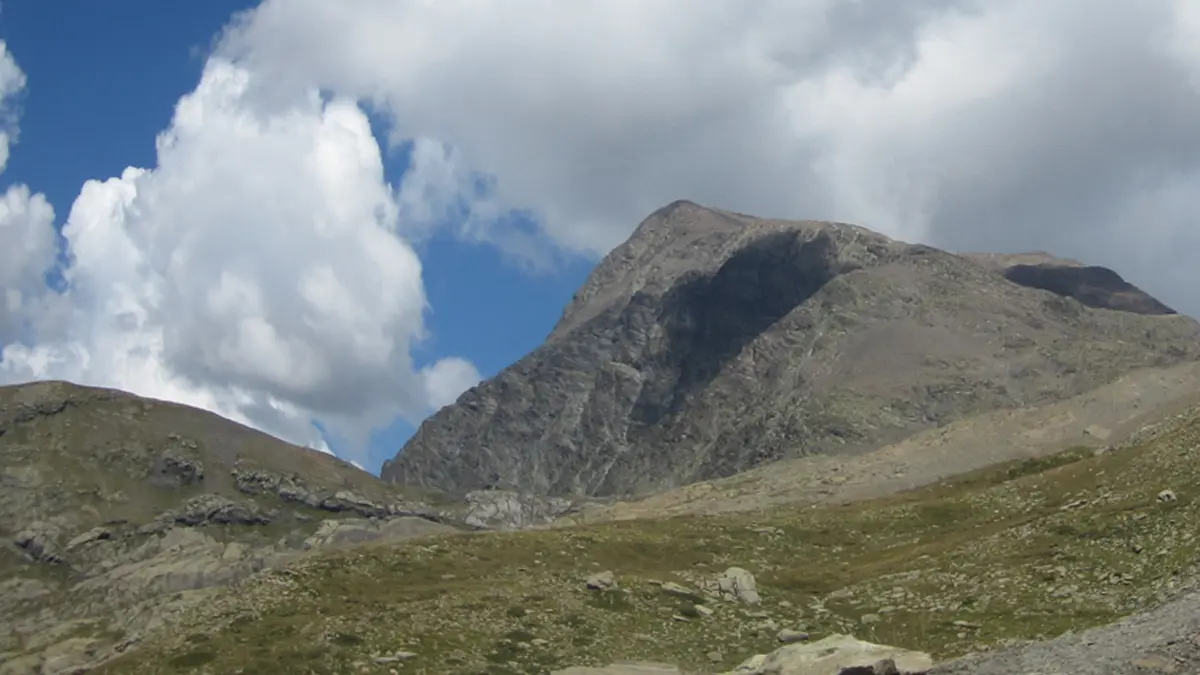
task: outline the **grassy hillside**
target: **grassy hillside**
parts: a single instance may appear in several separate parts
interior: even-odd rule
[[[1124,446],[1100,451],[1078,448],[1049,457],[998,466],[915,491],[847,505],[778,507],[769,511],[631,521],[527,532],[461,534],[326,553],[252,576],[215,600],[181,614],[175,627],[95,672],[120,673],[543,673],[552,668],[634,658],[667,661],[706,672],[730,668],[747,656],[777,648],[780,628],[803,629],[815,638],[833,631],[929,652],[940,658],[1098,624],[1155,604],[1187,577],[1198,552],[1196,486],[1200,485],[1200,410],[1191,410],[1137,435]],[[709,597],[698,587],[734,564],[756,575],[763,604],[753,607]],[[583,580],[601,570],[613,571],[620,591],[589,590]],[[664,592],[662,582],[675,582],[690,591]]]
[[[0,673],[71,672],[156,629],[177,610],[238,579],[324,547],[373,538],[398,538],[451,528],[434,521],[455,522],[457,505],[436,501],[436,496],[396,488],[330,455],[292,445],[207,412],[110,390],[81,387],[59,381],[0,388]]]

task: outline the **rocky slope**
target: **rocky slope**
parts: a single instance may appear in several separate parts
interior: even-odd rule
[[[765,220],[678,201],[653,214],[595,269],[543,346],[428,419],[382,474],[386,481],[462,493],[483,487],[518,488],[546,494],[606,496],[642,493],[730,475],[785,458],[858,453],[979,412],[1033,405],[1078,395],[1141,366],[1168,366],[1200,357],[1200,328],[1109,271],[1040,255],[1012,256],[960,255],[892,240],[851,224]]]
[[[193,606],[144,643],[95,671],[99,675],[284,672],[476,675],[701,673],[853,675],[896,673],[873,665],[890,657],[899,670],[947,675],[1200,673],[1194,638],[1200,625],[1200,604],[1193,592],[1200,542],[1193,524],[1200,515],[1199,408],[1192,406],[1131,434],[1125,442],[1003,464],[908,492],[844,504],[783,505],[757,511],[632,521],[510,533],[477,533],[322,552],[246,578],[205,604]],[[644,664],[589,669],[628,660]],[[867,657],[849,669],[849,658]],[[798,669],[822,661],[822,669]]]
[[[451,526],[468,519],[535,520],[564,504],[493,491],[478,494],[470,505],[422,502],[335,459],[284,444],[202,412],[109,391],[52,383],[0,389],[0,504],[0,675],[251,672],[505,674],[526,673],[772,673],[785,664],[821,661],[835,645],[846,658],[877,657],[881,649],[839,635],[897,647],[883,654],[930,654],[947,675],[1019,672],[1094,673],[1192,672],[1200,668],[1192,639],[1198,619],[1196,595],[1161,604],[1192,588],[1200,542],[1194,531],[1200,422],[1194,366],[1131,374],[1082,398],[1002,416],[994,412],[949,426],[950,437],[972,429],[1015,444],[1034,432],[1058,433],[1125,405],[1143,410],[1110,415],[1112,434],[1087,424],[1098,443],[992,466],[907,492],[874,497],[865,490],[829,503],[774,502],[704,517],[640,513],[636,520],[511,533],[463,532]],[[575,670],[630,659],[679,665]],[[1106,630],[1026,644],[1138,614]]]
[[[929,671],[927,675],[1009,675],[1013,673],[1058,673],[1073,675],[1184,675],[1200,672],[1200,592],[1192,590],[1159,607],[1133,615],[1112,624],[1078,632],[1070,632],[1050,640],[1019,645],[989,653],[972,655],[943,664]]]
[[[464,508],[418,491],[401,491],[334,457],[294,446],[202,411],[109,390],[80,387],[59,381],[0,388],[0,674],[71,672],[127,647],[179,610],[252,573],[314,551],[369,540],[397,539],[457,529],[465,518]]]
[[[874,451],[856,455],[813,456],[777,462],[719,480],[699,482],[628,501],[592,503],[554,523],[559,526],[628,519],[757,510],[798,503],[837,504],[905,491],[1005,462],[1043,457],[1074,448],[1100,449],[1121,443],[1140,429],[1200,404],[1200,362],[1190,362],[1167,368],[1142,368],[1099,388],[1071,398],[1039,406],[995,411],[972,416],[914,435]]]

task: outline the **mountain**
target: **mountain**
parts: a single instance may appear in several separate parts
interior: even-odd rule
[[[0,388],[0,674],[74,672],[127,648],[185,608],[254,573],[318,551],[370,540],[398,539],[464,529],[464,508],[427,491],[395,488],[333,456],[289,444],[207,412],[111,390],[77,386],[63,382],[42,382]]]
[[[605,258],[578,291],[544,345],[430,417],[381,473],[386,481],[459,493],[486,488],[517,489],[552,495],[619,496],[646,493],[728,476],[787,458],[860,453],[977,413],[1036,405],[1081,394],[1142,366],[1167,366],[1200,358],[1200,327],[1106,269],[1038,254],[1009,255],[957,254],[897,241],[851,224],[763,219],[678,201],[648,216],[628,240]]]
[[[1075,672],[1194,672],[1200,619],[1196,580],[1200,421],[1200,328],[1108,270],[1043,255],[956,254],[898,242],[850,225],[765,220],[679,202],[655,214],[595,270],[542,348],[432,418],[380,480],[335,457],[291,445],[204,411],[115,391],[50,381],[0,388],[0,675],[417,672],[461,675],[640,671],[573,669],[627,659],[666,661],[695,672],[767,673],[780,662],[866,650],[943,663],[928,673]],[[668,488],[638,501],[578,498]],[[1129,617],[1098,632],[1027,644]],[[476,532],[497,525],[526,532]]]

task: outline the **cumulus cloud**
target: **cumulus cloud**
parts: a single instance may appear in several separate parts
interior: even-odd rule
[[[441,360],[423,370],[422,375],[427,398],[434,408],[440,408],[454,403],[460,394],[479,383],[482,378],[479,372],[471,362],[461,358],[450,357]]]
[[[23,336],[32,330],[31,322],[38,323],[47,316],[46,302],[49,296],[44,275],[54,264],[57,251],[57,243],[53,226],[54,212],[43,195],[31,193],[26,185],[13,185],[0,196],[0,346]]]
[[[7,381],[51,377],[112,386],[208,408],[296,441],[325,448],[314,418],[336,437],[352,440],[361,450],[369,431],[400,416],[416,422],[444,399],[469,365],[458,357],[416,372],[408,350],[425,336],[422,315],[426,307],[419,259],[396,231],[399,211],[393,189],[384,180],[381,153],[365,114],[353,100],[323,96],[308,86],[255,99],[255,75],[216,57],[207,63],[199,87],[179,101],[171,125],[157,138],[157,166],[151,169],[128,168],[121,176],[85,184],[62,229],[70,262],[64,271],[68,317],[61,325],[5,347],[0,373]],[[38,255],[24,254],[25,268],[36,269],[43,262]],[[45,248],[39,239],[25,249]]]
[[[8,50],[6,42],[0,40],[0,173],[6,167],[10,151],[10,146],[14,139],[16,132],[16,111],[12,110],[13,100],[26,86],[26,77]]]
[[[375,102],[393,115],[396,137],[434,139],[454,149],[454,173],[441,173],[441,185],[464,185],[469,172],[482,172],[495,178],[491,199],[507,207],[527,208],[537,216],[544,233],[564,249],[602,254],[627,235],[640,216],[677,197],[764,215],[849,219],[890,234],[960,249],[1047,250],[1112,265],[1177,305],[1200,312],[1190,290],[1200,283],[1200,269],[1189,260],[1200,233],[1178,204],[1200,202],[1200,126],[1200,16],[1191,0],[1062,0],[923,0],[903,3],[773,0],[751,3],[736,0],[582,0],[578,2],[473,0],[364,0],[351,6],[317,0],[267,0],[240,18],[224,37],[222,51],[282,87],[311,82]]]
[[[37,326],[45,326],[51,319],[52,295],[46,285],[45,275],[54,265],[57,252],[57,240],[53,229],[54,211],[43,195],[32,192],[27,185],[10,185],[0,197],[0,349],[8,342],[29,335]],[[4,173],[10,153],[10,146],[18,137],[17,118],[14,103],[26,85],[26,77],[8,50],[5,42],[0,41],[0,174]]]

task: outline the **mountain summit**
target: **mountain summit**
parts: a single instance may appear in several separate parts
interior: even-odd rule
[[[894,240],[851,224],[763,219],[680,201],[656,211],[600,263],[571,301],[546,342],[500,374],[473,388],[426,421],[381,474],[387,481],[460,493],[489,486],[561,495],[620,496],[647,492],[734,474],[772,461],[812,454],[861,452],[976,412],[1037,404],[1085,392],[1138,367],[1167,365],[1200,357],[1200,326],[1125,281],[1113,271],[1043,255],[956,254]]]

